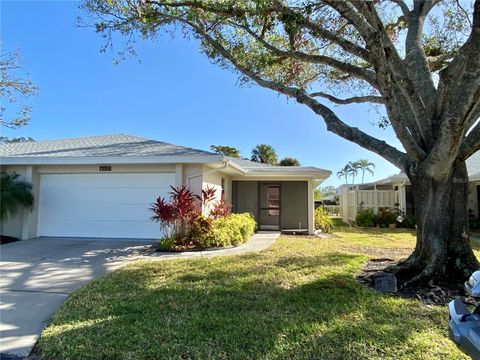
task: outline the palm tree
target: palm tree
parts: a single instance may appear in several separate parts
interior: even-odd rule
[[[20,175],[16,173],[10,174],[1,171],[0,176],[0,220],[4,220],[9,216],[14,216],[17,214],[19,207],[31,207],[34,202],[34,198],[31,184],[25,181],[18,179]]]
[[[346,165],[345,165],[343,169],[339,170],[337,173],[337,175],[339,178],[344,177],[345,179],[345,183],[347,186],[348,182],[348,176],[350,173],[350,165],[348,164]]]
[[[375,168],[375,164],[371,162],[370,162],[366,159],[361,159],[357,161],[354,163],[358,166],[356,167],[362,171],[362,185],[364,182],[364,178],[365,172],[367,172],[371,175],[372,175],[373,177],[374,173],[373,169]]]
[[[350,161],[347,165],[348,173],[348,175],[352,176],[352,184],[355,184],[354,180],[355,178],[356,175],[357,177],[359,167],[357,163],[355,162]]]
[[[251,160],[257,162],[273,165],[277,165],[278,161],[278,158],[276,152],[272,146],[265,144],[259,144],[252,149],[252,153]]]

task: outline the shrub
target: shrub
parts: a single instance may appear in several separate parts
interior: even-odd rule
[[[479,230],[480,228],[480,217],[475,217],[472,213],[471,216],[469,218],[469,226],[470,230]]]
[[[203,236],[198,239],[199,245],[204,248],[213,247],[235,246],[245,242],[253,235],[256,225],[255,221],[251,214],[247,213],[241,214],[233,214],[213,220],[211,229]]]
[[[195,243],[196,239],[200,238],[205,235],[210,231],[212,227],[213,219],[205,216],[203,215],[198,215],[191,224],[189,231],[189,238]]]
[[[404,217],[402,222],[400,223],[400,227],[409,228],[415,228],[416,224],[416,221],[415,216],[411,215],[408,215]]]
[[[372,208],[366,208],[358,211],[355,221],[357,226],[364,227],[373,227],[375,224],[375,219],[376,217]]]
[[[400,214],[400,212],[395,210],[393,211],[388,208],[379,208],[378,213],[375,215],[374,220],[374,224],[375,226],[384,227],[389,227],[390,224],[397,224],[397,218]]]
[[[1,171],[0,176],[0,220],[4,220],[8,218],[16,215],[19,209],[25,207],[29,208],[33,206],[34,202],[34,198],[32,188],[32,184],[29,183],[20,179],[20,175],[16,173],[10,174]]]
[[[321,229],[323,232],[328,233],[331,229],[333,226],[333,222],[331,218],[330,218],[328,214],[322,206],[321,206],[316,209],[315,210],[315,228],[317,229]]]

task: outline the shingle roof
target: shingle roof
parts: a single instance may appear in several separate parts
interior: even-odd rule
[[[309,166],[277,166],[256,162],[249,160],[240,158],[226,157],[229,161],[240,167],[244,169],[248,172],[262,173],[263,172],[281,172],[285,173],[294,172],[320,172],[318,171],[330,172],[326,170]]]
[[[189,157],[197,157],[198,162],[208,161],[213,162],[225,159],[236,165],[247,173],[297,173],[320,173],[328,175],[329,171],[313,167],[299,166],[288,167],[276,166],[254,162],[249,160],[222,156],[215,153],[148,139],[135,136],[120,134],[113,135],[95,136],[64,139],[14,143],[0,145],[0,158],[9,159],[20,162],[24,164],[32,159],[39,159],[43,161],[61,159],[80,159],[80,161],[95,160],[95,158],[110,157],[120,158],[122,162],[124,157],[164,157],[170,161],[170,156]]]
[[[217,155],[210,152],[148,139],[135,136],[120,134],[115,135],[95,136],[64,139],[6,144],[0,145],[0,156],[5,157],[93,157],[116,156],[194,156]]]

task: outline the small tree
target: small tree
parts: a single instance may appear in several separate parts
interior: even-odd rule
[[[281,159],[279,163],[280,166],[300,166],[300,162],[296,158],[290,157],[286,157],[282,159]]]
[[[278,157],[275,150],[274,149],[271,145],[263,144],[259,144],[252,149],[252,153],[251,160],[257,162],[273,165],[277,165],[278,161]]]
[[[352,178],[352,184],[355,184],[355,178],[358,174],[358,170],[359,168],[357,163],[355,162],[350,161],[347,165],[346,167],[348,170],[348,176],[349,174]]]
[[[348,177],[350,173],[350,167],[348,164],[343,167],[345,168],[343,168],[337,172],[337,175],[340,180],[343,176],[345,180],[345,185],[349,184],[348,183]]]
[[[23,142],[31,142],[36,141],[32,138],[30,137],[17,137],[11,138],[4,136],[0,136],[0,144],[20,143]]]
[[[374,173],[373,169],[375,168],[375,164],[371,162],[370,162],[366,159],[360,159],[355,162],[357,168],[362,171],[362,183],[363,185],[364,181],[365,172],[368,172],[371,176],[372,174],[373,177]]]
[[[31,106],[27,104],[27,99],[37,95],[38,89],[33,83],[22,74],[21,62],[22,62],[21,56],[18,51],[14,53],[3,51],[0,54],[0,98],[2,98],[0,109],[0,124],[9,128],[17,128],[27,124],[30,119]],[[10,104],[12,110],[9,109],[10,113],[7,115],[6,103]]]
[[[240,152],[241,151],[236,148],[224,145],[211,145],[210,148],[215,153],[236,158],[240,158]]]
[[[19,179],[20,175],[16,173],[10,174],[1,171],[0,176],[0,220],[4,220],[17,214],[19,208],[24,207],[31,207],[34,203],[34,198],[32,189],[32,185],[28,182]]]

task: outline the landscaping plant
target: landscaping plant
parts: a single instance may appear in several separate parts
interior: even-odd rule
[[[5,172],[0,172],[0,221],[14,216],[18,213],[19,208],[33,206],[34,200],[32,189],[32,185],[28,182],[19,179],[20,175],[16,173],[9,174]]]
[[[333,226],[333,222],[332,220],[326,211],[323,207],[324,206],[321,206],[317,208],[316,207],[314,216],[315,218],[315,227],[316,229],[320,229],[324,232],[327,233],[331,230]]]
[[[150,209],[154,214],[151,219],[159,223],[164,237],[160,240],[159,247],[164,250],[198,248],[205,248],[215,246],[234,246],[244,242],[253,234],[256,224],[251,214],[230,214],[231,207],[225,200],[223,194],[219,201],[215,201],[216,189],[209,187],[203,189],[201,195],[195,194],[185,186],[172,187],[169,200],[162,197],[157,198],[156,202],[151,205]],[[205,208],[208,215],[201,214]]]

